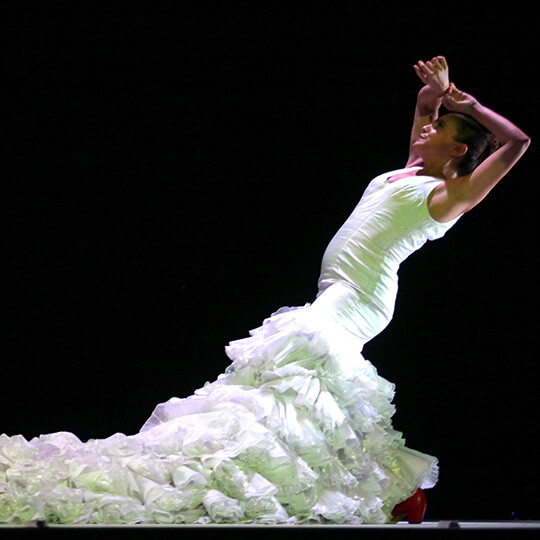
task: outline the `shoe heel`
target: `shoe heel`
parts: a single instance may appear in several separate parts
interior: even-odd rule
[[[397,505],[392,512],[393,519],[398,520],[406,516],[407,520],[410,524],[418,524],[422,522],[424,517],[427,505],[427,500],[424,492],[420,489],[418,489],[413,496]]]
[[[409,524],[417,524],[422,523],[425,513],[426,507],[419,506],[408,510],[406,514]]]

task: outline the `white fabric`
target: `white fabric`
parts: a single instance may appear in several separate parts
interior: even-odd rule
[[[334,283],[346,283],[357,291],[359,299],[354,313],[346,315],[347,320],[345,324],[366,342],[383,330],[392,318],[398,287],[398,271],[400,263],[429,240],[439,239],[456,223],[459,218],[444,224],[436,222],[429,214],[427,200],[429,195],[442,180],[429,176],[414,175],[421,167],[413,167],[385,173],[375,178],[369,185],[360,201],[350,216],[336,234],[325,251],[319,282],[319,295]],[[412,176],[389,182],[390,178],[409,171]]]
[[[35,519],[66,523],[200,523],[217,522],[298,523],[310,521],[345,523],[385,523],[394,505],[410,496],[418,487],[431,488],[438,478],[437,459],[405,447],[402,435],[391,427],[393,388],[361,354],[363,345],[387,325],[394,311],[399,263],[427,240],[441,237],[456,221],[442,225],[430,219],[426,199],[439,180],[429,177],[412,176],[390,184],[386,179],[400,170],[374,178],[354,212],[332,240],[323,258],[319,294],[313,303],[301,307],[280,309],[244,339],[231,342],[225,349],[232,362],[226,372],[185,399],[174,398],[158,406],[138,434],[130,436],[118,433],[107,439],[82,442],[73,434],[60,432],[27,440],[21,436],[0,436],[0,522],[23,522]]]

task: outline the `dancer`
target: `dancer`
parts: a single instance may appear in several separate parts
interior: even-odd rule
[[[247,338],[231,342],[225,349],[232,363],[222,375],[186,399],[174,398],[158,406],[137,435],[117,434],[102,440],[80,441],[74,434],[63,432],[43,435],[28,441],[21,436],[0,436],[0,521],[17,523],[33,520],[68,523],[305,523],[384,523],[398,518],[412,506],[406,502],[415,494],[416,507],[422,509],[424,489],[434,486],[439,472],[436,458],[406,447],[402,435],[392,428],[394,385],[379,376],[373,365],[361,355],[364,344],[385,329],[393,315],[400,262],[427,242],[442,237],[463,215],[479,203],[521,157],[530,142],[527,136],[509,121],[449,83],[449,68],[443,56],[414,66],[423,86],[419,91],[406,168],[382,174],[371,181],[356,208],[331,241],[323,257],[317,297],[303,307],[279,309]],[[408,516],[413,521],[421,521],[423,512]],[[450,113],[438,117],[442,103]]]

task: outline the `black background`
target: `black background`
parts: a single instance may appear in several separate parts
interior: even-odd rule
[[[431,243],[403,264],[395,318],[385,332],[366,346],[365,354],[397,388],[395,426],[404,433],[409,446],[440,457],[441,475],[438,486],[429,492],[428,519],[539,519],[535,496],[539,479],[537,452],[537,186],[535,136],[537,121],[533,11],[448,5],[420,8],[350,1],[301,5],[222,3],[126,3],[123,9],[108,3],[4,2],[4,81],[1,202],[2,310],[0,432],[30,438],[45,432],[72,431],[82,439],[137,432],[156,404],[174,396],[185,397],[226,368],[225,343],[243,337],[278,307],[313,301],[322,251],[375,174],[404,166],[416,94],[421,85],[411,66],[418,60],[446,54],[455,84],[515,122],[534,139],[530,150],[485,202],[465,217],[439,242]]]

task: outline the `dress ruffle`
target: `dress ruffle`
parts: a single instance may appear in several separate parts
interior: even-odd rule
[[[75,435],[65,432],[43,435],[28,441],[22,436],[0,436],[0,522],[20,523],[32,520],[65,523],[285,523],[324,522],[357,524],[387,522],[393,507],[420,488],[430,488],[436,483],[438,474],[437,458],[406,448],[402,434],[392,428],[394,385],[379,376],[371,363],[363,358],[357,338],[325,314],[308,304],[299,308],[283,308],[271,316],[247,338],[232,342],[225,350],[232,362],[224,373],[185,399],[174,398],[158,406],[139,433],[129,436],[119,433],[102,440],[80,441]]]

